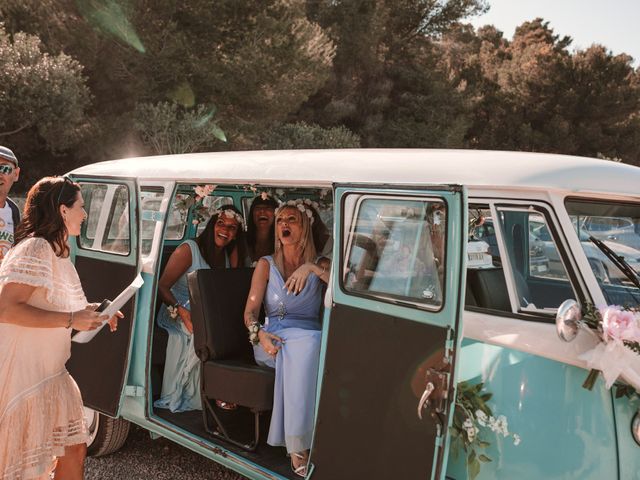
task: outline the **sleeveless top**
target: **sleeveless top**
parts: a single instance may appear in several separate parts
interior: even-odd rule
[[[198,246],[196,242],[192,240],[187,240],[180,245],[188,244],[191,252],[191,265],[179,278],[171,288],[171,290],[177,302],[189,309],[189,292],[187,276],[190,272],[201,269],[209,269],[210,267],[201,254]],[[177,322],[170,317],[166,308],[161,308],[159,315],[157,320],[158,324],[169,331],[182,331],[182,322]],[[229,268],[229,260],[225,250],[225,268]]]
[[[276,266],[272,256],[264,256],[270,265],[269,278],[264,298],[265,313],[267,318],[265,322],[265,330],[272,333],[284,328],[298,328],[312,330],[317,330],[321,328],[319,316],[322,299],[322,282],[315,273],[310,273],[304,288],[298,295],[288,294],[286,288],[284,288],[285,282],[280,272]]]

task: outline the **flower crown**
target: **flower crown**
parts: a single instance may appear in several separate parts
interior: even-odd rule
[[[211,212],[211,216],[219,215],[223,215],[228,218],[235,219],[239,223],[242,228],[245,228],[245,222],[243,216],[231,209],[216,209]]]
[[[300,199],[290,200],[281,203],[277,210],[276,214],[280,212],[283,208],[288,207],[294,207],[298,209],[301,213],[305,213],[309,219],[311,226],[314,222],[313,212],[311,209],[311,207],[315,208],[317,212],[319,207],[318,203],[307,198],[305,199]]]

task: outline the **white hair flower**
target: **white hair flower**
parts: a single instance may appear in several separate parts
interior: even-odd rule
[[[305,213],[310,220],[310,224],[313,224],[315,219],[312,211],[310,207],[317,203],[307,199],[298,199],[294,200],[290,200],[280,205],[279,209],[286,207],[294,207],[302,213]]]
[[[226,209],[222,210],[220,209],[216,209],[211,212],[211,216],[219,215],[224,214],[224,216],[231,219],[235,219],[242,228],[244,228],[245,224],[243,216],[231,209]]]

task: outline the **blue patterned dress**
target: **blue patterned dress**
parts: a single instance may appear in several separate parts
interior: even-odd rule
[[[270,264],[269,279],[264,297],[265,310],[268,320],[265,326],[265,330],[285,340],[275,359],[268,355],[260,345],[254,346],[254,355],[257,363],[275,368],[274,404],[267,443],[274,446],[286,446],[288,452],[300,452],[310,448],[312,438],[321,337],[319,313],[322,300],[322,281],[313,272],[309,275],[305,287],[297,296],[292,294],[288,295],[284,287],[285,283],[271,256],[264,257]]]
[[[164,304],[158,315],[157,324],[169,333],[161,396],[153,405],[158,408],[166,408],[173,412],[179,412],[201,409],[200,386],[200,361],[196,355],[193,343],[193,334],[189,333],[180,319],[172,319]],[[190,247],[192,258],[191,265],[185,273],[179,278],[171,289],[174,296],[179,303],[189,309],[189,293],[187,281],[187,274],[198,269],[206,269],[211,268],[201,255],[198,245],[192,240],[188,240],[182,244],[186,244]],[[226,265],[228,269],[228,260],[225,256]]]

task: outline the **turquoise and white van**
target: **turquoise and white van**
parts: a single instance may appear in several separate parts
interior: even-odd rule
[[[477,151],[399,150],[303,150],[196,154],[123,159],[84,166],[69,173],[82,187],[88,218],[73,248],[74,261],[89,299],[113,298],[141,272],[145,284],[123,310],[126,317],[115,334],[101,332],[87,344],[74,344],[68,368],[80,386],[92,427],[91,455],[114,453],[124,442],[131,422],[254,479],[294,478],[283,450],[265,444],[269,408],[241,407],[232,412],[217,411],[215,405],[199,411],[172,414],[152,407],[160,391],[166,345],[165,332],[156,326],[158,280],[168,256],[184,240],[195,237],[210,209],[231,202],[246,213],[253,197],[267,191],[284,201],[300,197],[319,202],[321,217],[332,232],[332,271],[324,302],[322,344],[310,478],[487,479],[640,479],[640,432],[637,396],[623,382],[607,390],[601,377],[590,391],[581,386],[590,370],[582,356],[600,342],[595,332],[581,327],[574,336],[579,308],[567,309],[567,299],[577,304],[640,306],[638,276],[624,266],[640,260],[593,253],[596,243],[584,241],[591,225],[625,225],[625,234],[603,239],[609,250],[635,252],[640,233],[640,169],[610,161],[544,154]],[[193,280],[192,307],[206,324],[219,288],[207,289],[205,276]],[[253,382],[245,383],[231,372],[217,384],[203,374],[202,389],[243,387],[238,395],[252,396]],[[226,281],[219,278],[242,312],[245,280]],[[205,354],[208,337],[195,345],[203,363],[219,361],[219,352]],[[216,185],[205,201],[193,203],[196,186]],[[490,237],[477,238],[481,225],[492,225]],[[227,337],[213,335],[224,348]]]

